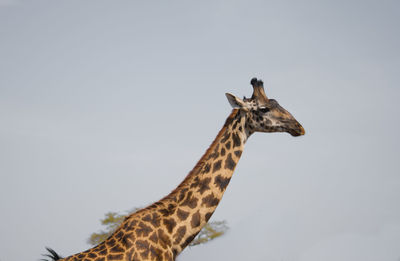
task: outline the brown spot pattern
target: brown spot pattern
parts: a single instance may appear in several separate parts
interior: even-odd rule
[[[174,236],[175,240],[174,242],[175,244],[179,244],[182,240],[186,233],[186,226],[182,226],[178,228],[176,234]]]
[[[198,192],[200,192],[202,194],[207,190],[209,189],[209,186],[208,186],[211,180],[211,178],[207,178],[201,179],[198,177],[196,177],[190,187],[192,188],[197,187],[198,187]]]
[[[191,224],[192,228],[196,228],[196,227],[200,226],[200,221],[201,217],[199,211],[197,211],[192,217]]]
[[[185,200],[181,205],[183,206],[187,206],[191,208],[192,209],[194,209],[197,205],[198,199],[192,196],[193,193],[191,191],[187,193],[187,196]]]
[[[203,168],[202,172],[203,174],[206,173],[210,172],[211,168],[211,165],[208,163],[206,163]]]
[[[227,169],[234,170],[236,164],[232,157],[231,153],[229,153],[225,161],[225,168]]]
[[[143,221],[145,221],[151,223],[154,227],[158,227],[160,224],[160,216],[156,213],[151,213],[153,214],[149,214],[143,217]]]
[[[156,232],[154,232],[149,238],[151,241],[157,244],[158,242],[158,237]]]
[[[177,215],[180,220],[182,221],[186,220],[189,214],[189,212],[179,209],[177,211]]]
[[[158,229],[158,236],[159,242],[160,242],[162,247],[165,248],[171,244],[169,237],[164,232],[162,229]]]
[[[186,247],[196,236],[197,234],[193,235],[192,235],[187,238],[181,245],[181,247],[182,249]]]
[[[241,140],[238,134],[237,133],[233,133],[232,135],[233,143],[233,148],[238,147],[241,145]]]
[[[105,249],[104,249],[100,251],[99,252],[100,255],[107,255],[108,251],[106,247]]]
[[[218,205],[219,201],[219,199],[215,197],[213,193],[211,193],[211,194],[207,196],[202,199],[202,205],[204,205],[208,207],[213,207]]]
[[[167,229],[169,233],[172,233],[172,231],[176,225],[177,224],[175,220],[172,218],[168,219],[164,219],[163,222]]]
[[[220,190],[222,192],[225,190],[228,185],[230,181],[230,178],[226,178],[221,176],[222,175],[219,175],[215,177],[214,183]]]
[[[205,178],[199,182],[199,187],[198,191],[201,195],[202,194],[206,191],[210,189],[209,184],[211,182],[211,178],[207,177],[209,178]]]
[[[226,150],[223,148],[222,147],[220,154],[222,155],[220,156],[225,156]]]
[[[158,260],[162,260],[162,250],[156,247],[152,246],[150,246],[150,256],[152,257],[152,261],[153,259]]]
[[[237,156],[236,157],[240,158],[239,157],[241,156],[242,152],[241,150],[238,150],[233,153]]]
[[[205,217],[206,222],[208,222],[208,221],[211,217],[213,213],[214,212],[210,212],[206,214]]]
[[[173,214],[174,214],[176,207],[177,206],[173,204],[169,204],[166,208],[163,208],[159,210],[160,214],[164,216],[164,217],[169,216]]]
[[[221,143],[225,143],[230,137],[230,133],[228,132],[226,132],[221,140]]]
[[[218,161],[213,164],[213,173],[214,173],[219,170],[220,170],[222,162],[221,160]]]
[[[179,191],[179,196],[178,201],[181,202],[185,199],[186,194],[189,189],[187,188],[182,188],[180,192]]]
[[[110,249],[110,252],[113,253],[123,252],[125,250],[123,248],[118,245],[116,245]]]
[[[146,237],[148,236],[151,231],[152,233],[152,228],[144,223],[142,222],[140,222],[138,228],[136,230],[137,236],[139,237],[143,236]]]

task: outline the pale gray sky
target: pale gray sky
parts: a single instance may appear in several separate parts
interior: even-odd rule
[[[185,177],[212,141],[231,109],[223,93],[230,92],[238,96],[251,95],[250,77],[256,76],[264,80],[268,96],[276,99],[302,123],[306,130],[306,137],[294,138],[287,134],[256,134],[251,137],[229,187],[213,218],[227,220],[231,229],[227,235],[209,244],[185,250],[178,260],[349,261],[398,261],[400,257],[400,205],[399,140],[397,133],[400,126],[399,108],[400,56],[400,5],[397,1],[132,1],[0,0],[0,9],[0,261],[38,260],[47,245],[65,256],[87,249],[86,240],[91,233],[100,229],[99,219],[108,211],[120,212],[152,203],[168,193]]]

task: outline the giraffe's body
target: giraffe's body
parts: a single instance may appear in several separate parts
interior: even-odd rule
[[[260,128],[264,128],[266,132],[281,131],[286,131],[295,136],[304,134],[304,130],[293,117],[277,104],[270,106],[271,114],[281,110],[281,114],[261,120],[262,116],[256,109],[262,105],[262,109],[266,110],[265,101],[257,100],[257,85],[262,85],[261,81],[253,82],[254,93],[252,98],[243,101],[229,94],[227,96],[234,109],[228,118],[212,144],[193,169],[176,189],[159,201],[128,216],[117,230],[104,242],[84,252],[73,255],[61,260],[70,261],[104,261],[108,260],[121,261],[136,261],[153,260],[172,261],[195,237],[213,214],[224,193],[243,150],[245,142],[249,136]],[[274,125],[273,120],[288,121],[293,125],[290,130],[281,126]],[[247,103],[245,109],[243,103]]]

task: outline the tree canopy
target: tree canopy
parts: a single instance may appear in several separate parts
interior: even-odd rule
[[[92,245],[96,245],[102,242],[108,238],[120,225],[124,220],[128,214],[121,214],[114,212],[107,212],[104,218],[100,220],[101,224],[106,227],[99,232],[92,233],[88,239],[88,243]],[[194,246],[206,243],[225,234],[225,233],[229,228],[226,221],[213,221],[207,223],[193,241],[188,246]],[[136,208],[132,213],[137,210]]]

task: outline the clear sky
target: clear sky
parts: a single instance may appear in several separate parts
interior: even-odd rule
[[[227,235],[208,244],[185,250],[178,260],[347,261],[398,261],[400,257],[400,143],[397,133],[400,127],[399,107],[400,89],[400,1],[187,1],[17,0],[0,0],[0,261],[38,260],[46,245],[66,256],[89,248],[86,241],[90,234],[102,228],[99,221],[107,211],[121,212],[152,203],[170,192],[188,173],[213,140],[231,109],[223,93],[250,96],[252,91],[249,81],[254,76],[264,79],[267,96],[277,100],[303,124],[307,135],[297,138],[284,134],[255,134],[249,140],[229,187],[213,218],[228,221],[230,229]]]

